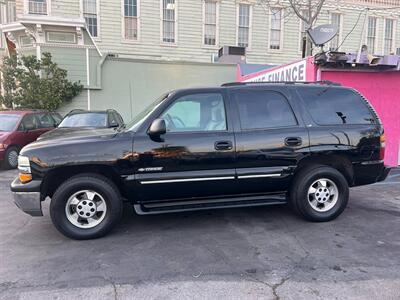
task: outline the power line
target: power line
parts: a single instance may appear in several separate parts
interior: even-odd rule
[[[342,41],[335,50],[336,51],[340,48],[348,37],[355,29],[359,22],[360,18],[362,14],[363,13],[368,11],[370,9],[366,8],[362,10],[359,14],[356,22],[352,28],[347,34]],[[367,12],[365,15],[364,22],[367,15]]]

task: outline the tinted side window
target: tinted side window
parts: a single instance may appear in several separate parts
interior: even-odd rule
[[[54,121],[49,114],[45,113],[40,113],[36,115],[38,120],[38,127],[41,128],[47,128],[54,127]]]
[[[192,131],[214,131],[227,130],[224,102],[222,95],[218,93],[205,93],[203,94],[195,94],[183,96],[179,98],[169,107],[166,110],[161,116],[166,122],[167,131],[173,132]]]
[[[124,123],[123,119],[119,113],[115,113],[117,119],[120,125],[123,125]]]
[[[110,112],[109,115],[109,122],[108,126],[111,127],[119,126],[120,125],[118,121],[117,115],[113,112]]]
[[[368,108],[361,96],[351,90],[331,87],[319,88],[308,87],[306,88],[299,88],[298,91],[304,100],[307,108],[315,122],[320,125],[354,124],[371,124],[375,123],[375,119]]]
[[[59,114],[55,113],[51,113],[51,115],[54,121],[56,126],[61,123],[62,119],[62,118]]]
[[[246,130],[251,129],[261,129],[281,127],[294,126],[298,124],[292,110],[286,98],[281,94],[275,91],[255,90],[240,90],[234,92],[234,97],[237,101],[239,112],[241,128]]]
[[[28,114],[23,117],[19,130],[27,130],[25,129],[33,130],[38,128],[38,121],[35,115],[33,114]]]

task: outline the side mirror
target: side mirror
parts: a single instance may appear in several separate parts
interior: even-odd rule
[[[166,133],[166,124],[164,119],[155,119],[152,123],[148,131],[148,133],[149,135],[158,136]]]
[[[109,126],[109,128],[117,128],[121,126],[117,123],[111,123]]]

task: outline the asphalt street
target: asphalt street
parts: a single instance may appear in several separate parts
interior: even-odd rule
[[[328,223],[309,223],[296,216],[286,206],[229,209],[197,212],[144,216],[136,216],[130,207],[126,207],[121,223],[113,232],[104,238],[88,241],[76,241],[65,238],[53,227],[48,212],[49,202],[44,204],[45,217],[34,218],[21,212],[13,203],[9,187],[10,182],[16,175],[16,171],[0,171],[0,299],[213,299],[400,299],[400,170],[394,170],[387,181],[370,186],[352,188],[349,206],[338,219]]]

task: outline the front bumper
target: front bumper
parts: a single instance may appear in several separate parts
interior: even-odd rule
[[[11,191],[13,192],[14,202],[19,209],[32,216],[43,216],[41,205],[41,196],[40,189],[41,181],[35,180],[25,184],[22,184],[17,177],[11,184]]]

